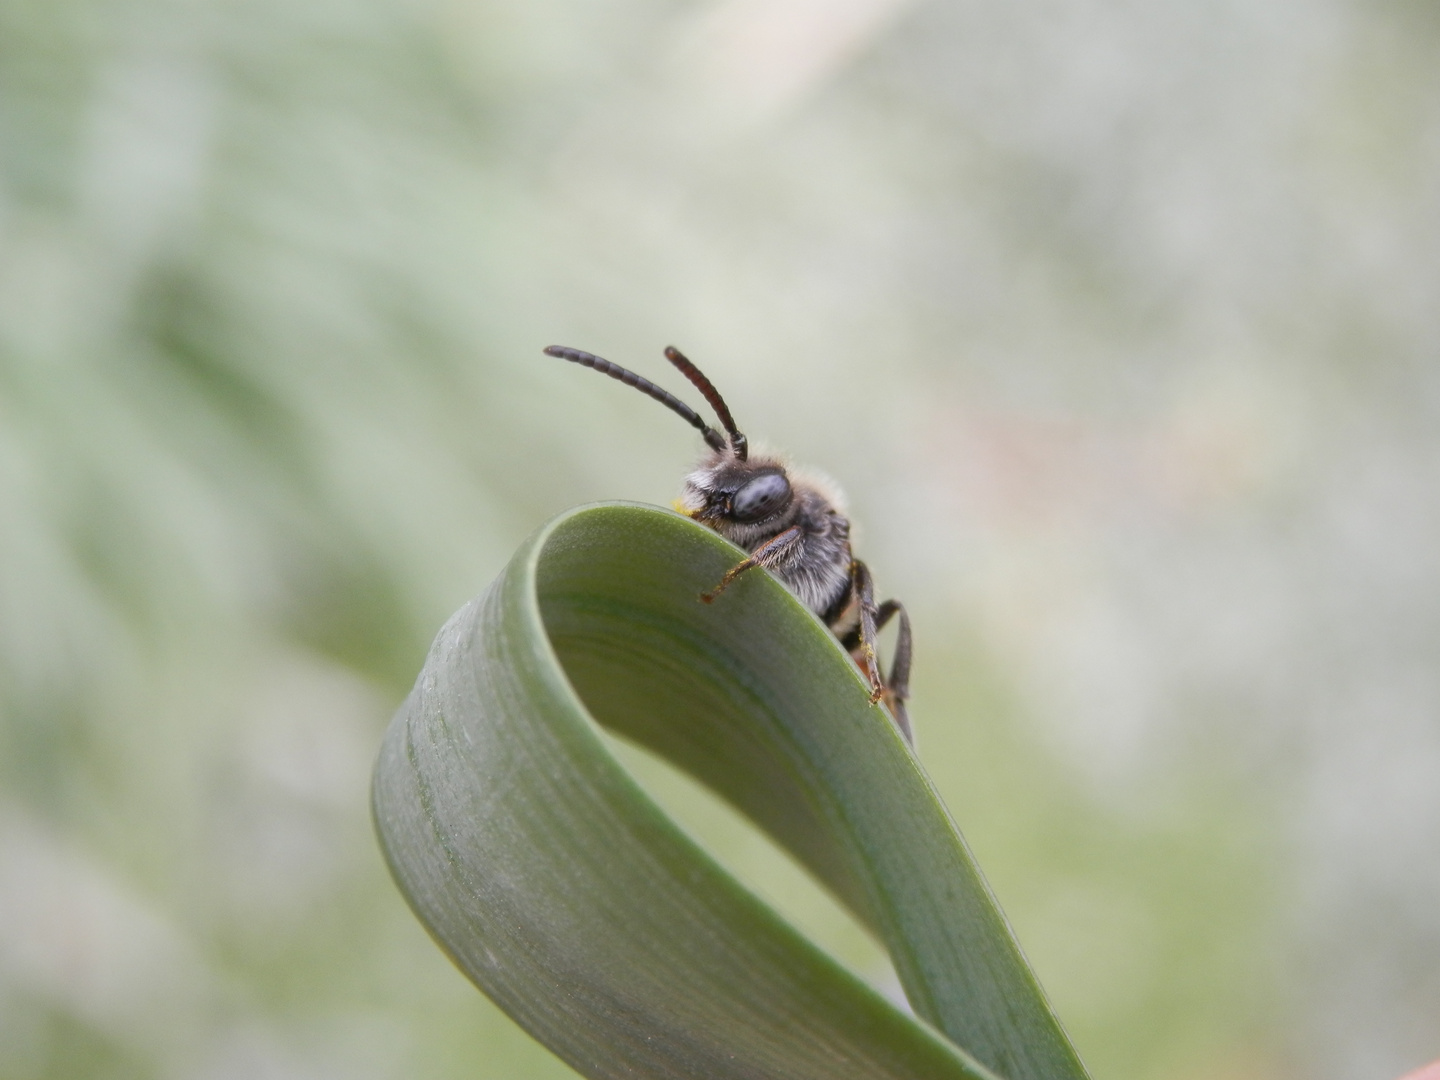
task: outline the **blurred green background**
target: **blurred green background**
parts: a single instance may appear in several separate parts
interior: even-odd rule
[[[1406,0],[924,2],[920,0],[0,0],[0,1078],[522,1078],[572,1075],[486,1003],[429,942],[391,886],[370,833],[366,782],[379,737],[444,617],[488,583],[524,536],[566,506],[613,497],[668,503],[701,446],[694,432],[642,396],[538,353],[551,342],[583,347],[676,385],[660,349],[677,343],[715,378],[745,428],[842,479],[881,593],[906,599],[918,633],[914,713],[921,755],[961,823],[1097,1080],[1386,1080],[1440,1053],[1440,8]],[[723,859],[870,978],[888,980],[875,948],[767,846],[675,780],[653,781]]]

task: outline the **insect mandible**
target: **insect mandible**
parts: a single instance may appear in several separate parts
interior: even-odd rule
[[[551,345],[544,353],[602,372],[658,400],[699,430],[710,450],[685,481],[678,509],[746,550],[750,555],[727,572],[713,590],[700,596],[710,604],[743,573],[760,566],[772,573],[835,634],[865,674],[871,687],[871,703],[884,701],[907,742],[913,741],[905,703],[908,697],[912,644],[910,623],[904,607],[894,599],[876,605],[871,575],[865,564],[853,556],[849,540],[850,522],[843,512],[840,493],[819,477],[809,476],[773,456],[750,456],[748,440],[738,429],[725,402],[708,378],[673,346],[664,355],[702,394],[721,422],[725,435],[710,427],[692,408],[659,386],[621,366],[581,350]],[[900,624],[889,678],[883,677],[876,651],[877,633],[897,614]]]

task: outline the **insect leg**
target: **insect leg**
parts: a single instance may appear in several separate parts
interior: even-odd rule
[[[728,571],[714,590],[701,594],[701,600],[710,604],[743,573],[756,567],[770,568],[780,562],[793,546],[801,540],[802,532],[799,526],[793,526],[778,534],[759,547],[747,558]]]
[[[891,599],[880,606],[876,622],[877,632],[887,624],[891,617],[898,613],[900,618],[896,649],[885,691],[885,696],[897,723],[908,742],[914,743],[905,704],[909,696],[908,688],[912,655],[912,634],[907,612],[899,601]]]
[[[878,702],[884,693],[885,685],[880,672],[875,648],[878,611],[874,602],[872,578],[865,564],[857,559],[851,563],[852,589],[858,602],[859,614],[859,636],[858,649],[872,688],[871,699],[872,703]]]

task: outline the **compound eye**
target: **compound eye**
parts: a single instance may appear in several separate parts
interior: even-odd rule
[[[733,520],[743,523],[757,522],[784,508],[790,500],[791,489],[785,475],[777,473],[767,473],[750,481],[740,488],[732,499],[730,515]]]

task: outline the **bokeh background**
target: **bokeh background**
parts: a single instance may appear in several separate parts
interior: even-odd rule
[[[668,503],[700,445],[693,431],[640,395],[539,353],[550,342],[588,348],[674,385],[660,349],[675,342],[715,377],[744,427],[842,479],[881,592],[907,600],[919,635],[913,711],[922,752],[1098,1080],[1389,1080],[1440,1052],[1440,9],[1422,0],[1032,0],[2,0],[0,36],[0,1078],[556,1078],[571,1075],[464,983],[409,916],[370,835],[366,781],[378,739],[444,617],[487,584],[526,535],[564,507],[611,497]],[[763,842],[662,775],[653,782],[732,867],[870,978],[887,982],[879,952]]]

